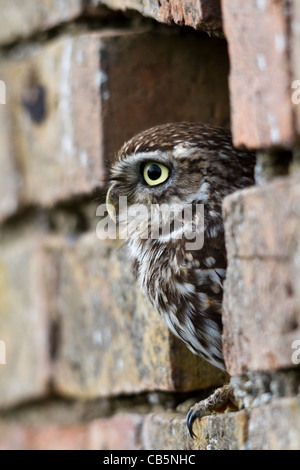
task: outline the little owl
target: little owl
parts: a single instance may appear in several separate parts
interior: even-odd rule
[[[111,169],[111,185],[107,196],[108,208],[111,214],[113,206],[117,209],[116,216],[120,232],[125,233],[135,276],[141,288],[174,334],[182,340],[190,350],[219,368],[225,370],[222,348],[222,293],[226,270],[226,255],[222,214],[222,200],[226,195],[254,183],[255,153],[233,148],[230,130],[198,123],[181,122],[156,126],[139,134],[124,144],[118,155],[118,160]],[[207,408],[223,403],[231,397],[228,385],[224,393],[215,392],[213,401],[208,399]],[[188,429],[193,435],[192,424],[196,417],[203,415],[203,408],[198,404],[191,409],[187,418]],[[120,197],[126,198],[127,206],[126,215],[120,206]],[[129,211],[133,207],[139,207],[139,211]]]

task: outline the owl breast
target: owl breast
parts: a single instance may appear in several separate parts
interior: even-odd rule
[[[219,236],[218,249],[213,248],[209,251],[208,242],[202,251],[186,251],[184,241],[178,239],[176,243],[157,240],[129,240],[129,250],[133,263],[134,274],[141,288],[152,304],[155,310],[159,312],[166,324],[174,334],[182,340],[193,353],[202,357],[219,368],[224,369],[222,350],[222,329],[221,312],[223,281],[225,277],[226,259],[221,255],[223,242]]]

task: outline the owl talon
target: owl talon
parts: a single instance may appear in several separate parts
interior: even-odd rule
[[[196,412],[191,408],[188,413],[186,419],[186,424],[191,438],[194,439],[196,436],[193,430],[193,424],[194,422],[197,417],[197,412]]]
[[[194,405],[189,411],[186,418],[186,422],[189,433],[192,438],[195,438],[196,436],[193,430],[193,425],[196,419],[201,419],[201,418],[209,415],[214,412],[221,413],[228,409],[236,411],[239,409],[234,393],[234,388],[230,385],[224,385],[223,387],[219,388],[211,395],[207,398]]]

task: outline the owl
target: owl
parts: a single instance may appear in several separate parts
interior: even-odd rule
[[[254,183],[255,154],[249,151],[239,150],[233,147],[230,130],[205,124],[181,122],[156,126],[137,135],[123,145],[111,170],[111,182],[107,197],[107,207],[118,223],[121,236],[126,240],[135,277],[142,290],[173,333],[183,341],[191,351],[220,369],[225,370],[222,348],[222,296],[227,264],[222,213],[222,201],[226,195]],[[189,430],[198,412],[195,408],[188,416]]]

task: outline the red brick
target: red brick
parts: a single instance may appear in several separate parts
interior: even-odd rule
[[[194,444],[188,433],[185,418],[175,413],[168,412],[164,413],[156,413],[150,414],[145,417],[141,433],[142,447],[147,450],[192,450]]]
[[[246,410],[241,410],[243,411],[220,414],[216,414],[202,418],[201,420],[196,420],[193,427],[193,430],[196,436],[194,443],[194,448],[198,450],[241,450],[245,445],[247,437],[248,421]]]
[[[108,12],[104,9],[104,5],[113,10],[135,10],[146,16],[167,24],[175,23],[177,24],[191,26],[197,29],[208,30],[221,30],[221,15],[220,0],[174,0],[161,2],[156,0],[89,0],[84,3],[80,0],[26,0],[22,2],[18,0],[4,0],[5,4],[2,8],[2,14],[0,20],[0,43],[9,43],[25,37],[31,36],[36,33],[44,31],[75,19],[87,13],[95,14],[105,17]]]
[[[270,404],[253,409],[250,413],[250,417],[247,446],[247,450],[299,450],[300,446],[300,406],[299,399],[295,398],[284,398],[272,401]]]
[[[144,420],[141,435],[143,449],[150,450],[241,450],[246,443],[248,422],[247,418],[247,414],[244,410],[236,413],[229,413],[209,416],[195,421],[193,428],[195,434],[195,438],[191,439],[188,433],[186,425],[186,419],[182,415],[169,412],[163,413],[154,413],[147,415]]]
[[[294,341],[300,339],[300,299],[299,295],[300,269],[299,257],[300,223],[299,212],[300,202],[299,177],[279,179],[262,187],[251,188],[234,194],[225,199],[224,210],[227,248],[229,261],[225,286],[223,319],[224,325],[223,341],[225,358],[229,373],[233,375],[240,375],[246,370],[260,370],[277,369],[294,366],[292,359]]]
[[[57,393],[68,396],[84,398],[134,393],[157,390],[168,391],[193,390],[223,383],[224,375],[217,369],[188,351],[185,345],[170,333],[157,312],[152,309],[135,284],[125,250],[119,249],[107,242],[99,241],[94,233],[83,235],[75,243],[64,238],[53,239],[48,249],[52,264],[56,269],[57,282],[53,279],[47,283],[53,284],[54,292],[47,295],[53,299],[51,311],[52,317],[56,319],[58,327],[58,337],[53,382]]]
[[[18,196],[20,204],[43,204],[50,205],[58,199],[89,191],[95,187],[99,180],[104,178],[99,156],[101,141],[99,125],[100,105],[97,80],[99,73],[99,38],[95,40],[91,37],[86,36],[79,39],[64,39],[56,41],[28,58],[9,62],[2,64],[2,76],[7,85],[7,104],[0,111],[5,112],[8,129],[8,138],[13,142],[7,153],[2,154],[2,159],[15,161],[16,178],[22,183]],[[86,83],[89,77],[90,83],[88,87]],[[44,112],[39,114],[44,104]]]
[[[40,398],[48,393],[50,371],[48,333],[48,311],[46,297],[42,279],[45,266],[45,260],[42,248],[44,235],[39,228],[28,228],[19,232],[18,236],[10,231],[1,235],[0,256],[0,314],[1,318],[0,331],[0,339],[5,342],[6,356],[6,365],[0,365],[0,407],[6,407],[26,400]]]
[[[300,5],[299,1],[292,1],[291,12],[292,17],[291,24],[291,30],[292,34],[291,43],[292,74],[292,87],[293,99],[296,104],[294,108],[296,119],[296,126],[298,135],[300,135]]]
[[[142,417],[135,414],[119,414],[109,418],[101,418],[90,422],[69,424],[56,424],[52,423],[41,425],[12,424],[4,423],[0,424],[0,449],[3,450],[137,450],[140,448],[139,437],[139,432],[142,421]]]
[[[294,109],[291,99],[292,94],[291,83],[291,66],[289,58],[289,19],[285,2],[280,2],[276,0],[251,0],[244,2],[242,9],[240,0],[222,0],[225,34],[229,44],[229,52],[231,64],[230,83],[233,139],[236,146],[243,144],[250,148],[266,148],[279,145],[292,146],[296,140],[293,117]]]
[[[2,62],[0,75],[7,84],[7,105],[0,107],[0,121],[5,124],[0,130],[0,139],[4,144],[0,162],[10,171],[1,192],[5,197],[0,208],[2,218],[12,213],[18,207],[30,204],[53,205],[58,201],[91,192],[103,184],[105,173],[105,160],[110,160],[125,141],[136,133],[153,125],[168,121],[186,120],[190,121],[201,120],[221,125],[228,125],[227,70],[226,48],[223,42],[195,37],[194,35],[168,35],[139,32],[127,32],[108,31],[73,37],[64,37],[35,50],[30,54]]]
[[[80,0],[27,0],[2,0],[1,5],[0,30],[0,43],[6,43],[14,41],[17,39],[28,36],[39,31],[43,31],[63,22],[72,20],[78,16],[82,10],[82,1]]]
[[[9,128],[9,114],[7,105],[0,104],[0,115],[1,153],[0,160],[1,164],[0,181],[0,220],[9,216],[18,210],[20,201],[20,190],[22,181],[12,154],[13,152],[13,142],[10,137]]]
[[[181,25],[191,26],[197,29],[212,30],[221,30],[222,23],[221,18],[220,0],[171,0],[167,1],[151,0],[99,0],[97,4],[104,4],[113,9],[122,9],[120,10],[133,9],[138,11],[143,15],[151,17],[158,21],[169,24],[174,23]]]

